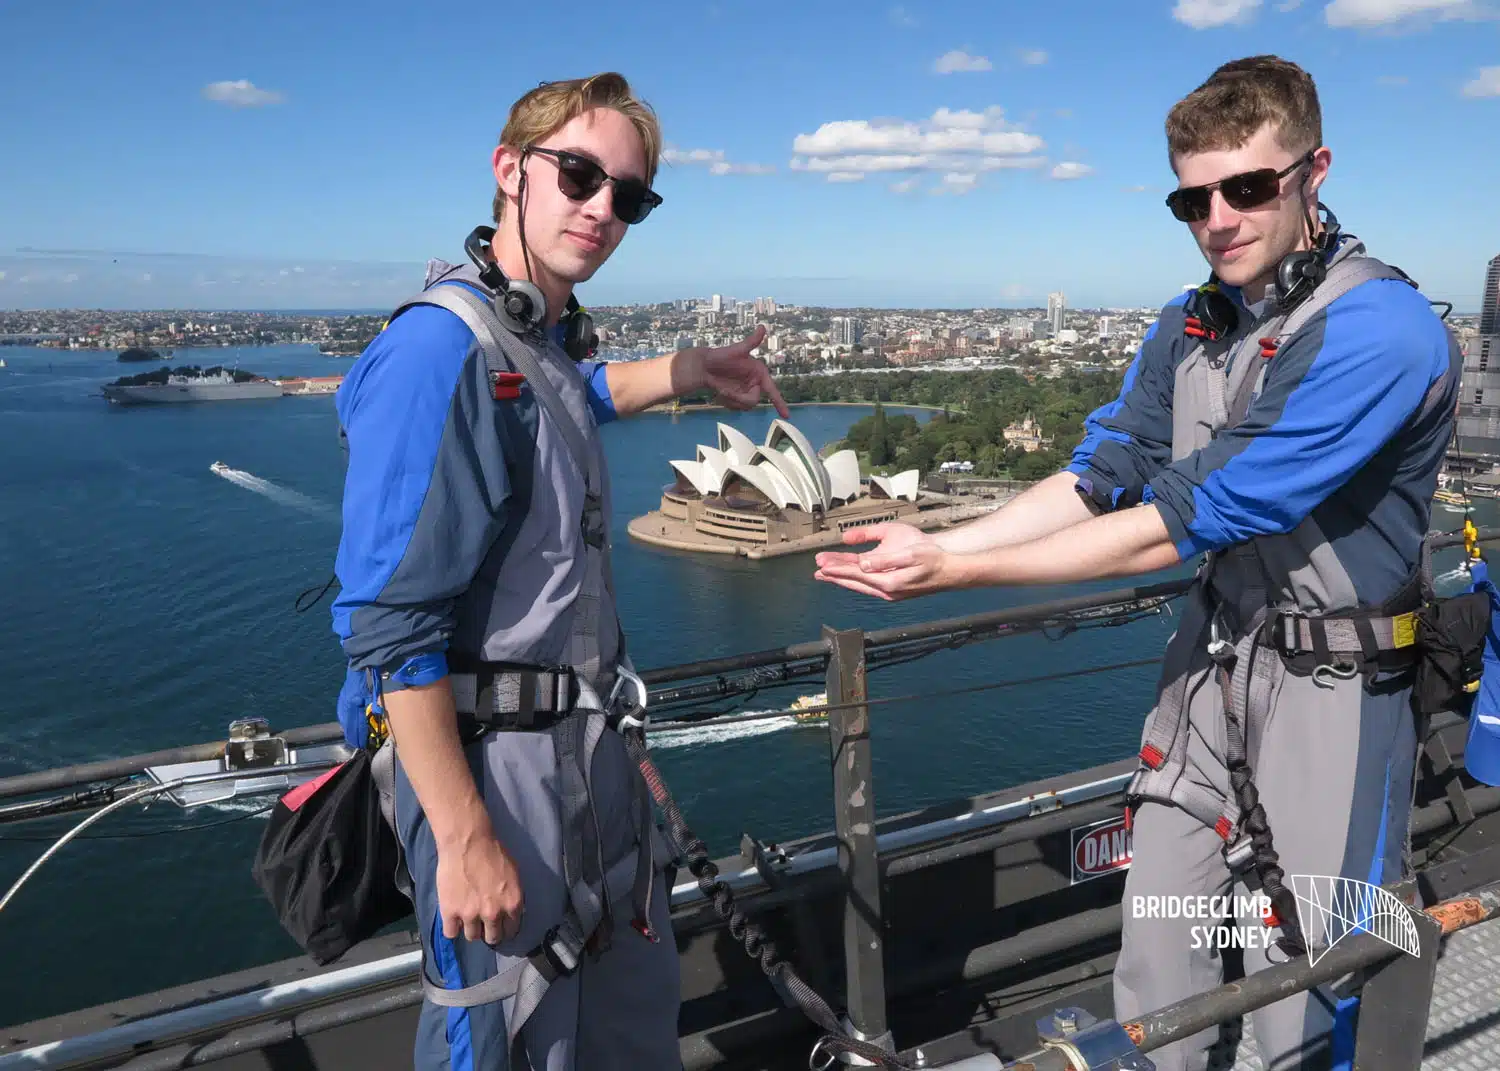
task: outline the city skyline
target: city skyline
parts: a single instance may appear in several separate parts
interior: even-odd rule
[[[302,10],[251,2],[229,8],[163,0],[158,19],[106,5],[81,22],[47,6],[11,5],[0,11],[0,35],[21,43],[0,75],[8,156],[0,200],[18,210],[0,220],[0,308],[383,309],[418,289],[428,257],[460,260],[463,234],[486,217],[492,186],[487,159],[510,100],[539,81],[617,68],[660,113],[666,138],[657,185],[666,202],[579,293],[587,305],[641,304],[712,292],[765,294],[784,304],[878,308],[1040,308],[1058,290],[1079,308],[1159,306],[1207,271],[1189,236],[1160,203],[1174,183],[1160,132],[1165,111],[1224,60],[1269,51],[1304,64],[1318,81],[1334,164],[1324,198],[1375,254],[1405,268],[1433,298],[1475,311],[1484,268],[1500,238],[1500,203],[1488,195],[1500,148],[1476,133],[1500,121],[1500,43],[1488,5],[1464,0],[1156,0],[1127,10],[1068,0],[1040,9],[997,10],[976,1],[839,8],[730,0],[667,4],[647,23],[614,6],[580,4],[574,34],[540,34],[523,50],[494,45],[477,64],[472,29],[442,12],[339,2]],[[1453,166],[1415,170],[1412,161],[1450,158]]]

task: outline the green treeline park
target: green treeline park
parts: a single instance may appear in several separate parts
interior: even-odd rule
[[[945,461],[973,461],[975,476],[1030,480],[1043,479],[1066,464],[1074,447],[1082,440],[1086,415],[1119,395],[1123,372],[1072,372],[1031,382],[1012,369],[971,372],[877,373],[852,372],[835,376],[792,376],[776,381],[788,402],[842,402],[876,404],[876,412],[853,424],[844,443],[860,455],[862,471],[889,473],[915,468],[927,475]],[[1050,446],[1029,453],[1005,442],[1004,428],[1021,422],[1029,413],[1040,427],[1041,436],[1052,439]],[[886,413],[883,404],[943,407],[921,424],[912,415]]]

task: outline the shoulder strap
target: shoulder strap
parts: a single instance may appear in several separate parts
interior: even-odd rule
[[[475,335],[492,371],[503,371],[497,365],[502,354],[527,378],[541,404],[562,436],[580,472],[591,487],[598,486],[597,469],[587,445],[587,437],[572,416],[530,348],[502,326],[486,301],[464,286],[437,284],[405,303],[397,311],[416,304],[428,304],[440,306],[460,317]]]
[[[1349,256],[1332,265],[1322,283],[1299,305],[1290,313],[1276,336],[1279,342],[1284,342],[1309,322],[1315,315],[1358,286],[1366,282],[1379,279],[1399,279],[1411,285],[1416,286],[1403,272],[1375,258],[1366,256]]]
[[[1403,272],[1373,257],[1348,256],[1334,264],[1321,284],[1285,318],[1272,336],[1278,348],[1327,307],[1363,283],[1380,279],[1398,279],[1415,286]],[[1242,421],[1248,413],[1254,388],[1263,381],[1265,370],[1263,366],[1252,374],[1244,374],[1238,385],[1229,414],[1230,426]]]

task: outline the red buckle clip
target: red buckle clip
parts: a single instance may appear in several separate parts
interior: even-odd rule
[[[1233,831],[1233,827],[1229,818],[1225,816],[1221,816],[1217,821],[1214,827],[1215,831],[1223,840],[1228,841]]]
[[[656,944],[660,942],[660,937],[652,927],[644,920],[638,918],[632,921],[631,926],[652,944]]]
[[[1131,832],[1133,825],[1133,808],[1128,805],[1124,808],[1123,825],[1123,829],[1127,832]]]
[[[1152,769],[1159,769],[1164,760],[1164,755],[1155,746],[1148,744],[1141,748],[1140,755],[1141,760]]]
[[[1276,338],[1267,337],[1258,340],[1261,347],[1260,356],[1265,359],[1269,359],[1275,356],[1279,343]]]
[[[511,372],[491,372],[491,379],[493,396],[495,400],[515,400],[521,397],[520,387],[525,381],[525,376],[519,373]]]
[[[1273,906],[1268,904],[1263,913],[1263,920],[1266,926],[1270,928],[1280,927],[1283,924]]]

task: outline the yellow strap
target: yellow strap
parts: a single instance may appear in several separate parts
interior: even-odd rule
[[[1393,641],[1394,647],[1399,648],[1411,646],[1416,643],[1416,612],[1408,612],[1392,617]]]
[[[1478,560],[1482,558],[1478,543],[1478,531],[1471,517],[1465,517],[1463,530],[1465,550],[1468,557],[1472,560]]]

